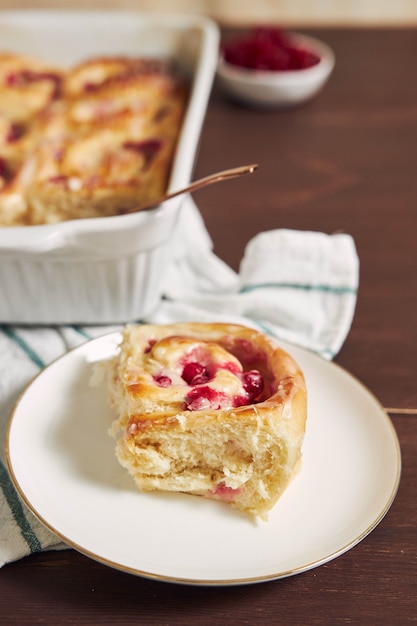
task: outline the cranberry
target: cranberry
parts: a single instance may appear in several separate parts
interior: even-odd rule
[[[154,339],[150,339],[148,343],[144,350],[144,353],[150,353],[152,349],[156,342],[156,340]]]
[[[264,386],[264,382],[262,374],[257,370],[251,370],[244,373],[242,379],[243,387],[248,395],[248,401],[253,402],[262,393]]]
[[[230,64],[257,70],[276,71],[291,71],[303,69],[316,65],[320,61],[319,57],[312,52],[296,45],[288,34],[282,29],[271,27],[253,29],[249,34],[226,43],[223,48],[224,58]]]
[[[233,407],[236,408],[243,406],[246,406],[248,403],[247,395],[245,394],[241,394],[243,395],[238,395],[233,398]]]
[[[208,381],[209,379],[208,373],[205,366],[198,362],[190,362],[185,365],[182,373],[182,377],[188,385],[192,386],[204,383]]]
[[[194,411],[208,409],[221,409],[225,399],[225,395],[207,386],[194,388],[187,394],[185,401],[187,410]]]
[[[214,490],[209,491],[209,495],[215,496],[222,500],[226,502],[231,502],[242,492],[242,488],[235,488],[226,486],[224,482],[220,482]]]
[[[9,175],[10,174],[6,159],[5,159],[2,157],[0,157],[0,178],[6,179]]]
[[[163,106],[157,110],[154,116],[154,120],[156,123],[160,122],[169,115],[169,109],[167,106]]]
[[[242,376],[242,385],[245,392],[241,395],[234,397],[234,407],[237,407],[258,402],[264,388],[264,380],[262,374],[257,370],[252,370],[245,372]]]
[[[12,143],[18,140],[22,137],[24,133],[24,129],[23,125],[16,123],[11,123],[8,130],[6,137],[6,142],[8,143]]]
[[[158,139],[148,139],[141,141],[127,141],[123,143],[123,148],[141,153],[143,156],[145,161],[145,165],[148,166],[152,161],[162,146],[162,142]]]
[[[153,377],[153,378],[156,384],[160,387],[166,388],[167,387],[171,386],[172,382],[171,378],[169,376],[163,375],[157,375]]]
[[[21,71],[17,72],[14,72],[6,76],[5,82],[7,86],[12,87],[21,87],[26,85],[30,80],[30,76],[31,72],[27,71]]]
[[[48,183],[63,185],[67,185],[68,181],[68,176],[64,175],[57,175],[55,176],[49,177],[47,180]]]
[[[47,80],[53,84],[53,97],[57,97],[59,93],[61,85],[61,79],[59,75],[52,72],[36,72],[29,70],[22,70],[22,71],[9,74],[6,78],[6,84],[11,87],[18,87],[16,88],[24,87],[35,82]]]

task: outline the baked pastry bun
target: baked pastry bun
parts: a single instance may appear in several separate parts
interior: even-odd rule
[[[68,72],[62,86],[63,97],[44,113],[41,134],[44,139],[33,158],[32,177],[26,191],[33,223],[56,222],[77,218],[98,217],[122,214],[149,204],[163,196],[166,190],[188,95],[187,83],[168,62],[142,58],[102,57],[87,60]]]
[[[299,467],[306,422],[306,389],[303,374],[291,356],[263,334],[244,326],[228,324],[183,323],[168,325],[142,325],[125,327],[119,353],[112,362],[109,376],[110,402],[117,416],[110,432],[117,439],[116,454],[119,461],[133,477],[139,489],[146,491],[159,490],[185,492],[223,501],[244,512],[267,519],[268,512],[283,492]]]
[[[61,69],[27,56],[9,52],[0,52],[0,225],[24,225],[28,220],[27,204],[23,195],[21,183],[27,174],[26,161],[27,157],[39,142],[38,121],[44,110],[48,108],[60,95],[63,73]]]
[[[189,84],[168,59],[117,57],[96,57],[88,59],[64,72],[39,66],[35,60],[0,53],[0,225],[30,225],[59,222],[74,219],[117,215],[139,209],[161,198],[166,192],[176,147],[189,95]]]

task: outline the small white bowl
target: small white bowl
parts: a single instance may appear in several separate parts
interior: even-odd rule
[[[320,59],[319,63],[309,68],[291,71],[275,71],[253,70],[228,63],[220,56],[217,69],[218,80],[225,93],[234,99],[253,107],[287,108],[301,104],[313,98],[322,88],[328,79],[335,65],[335,55],[329,46],[318,39],[298,34],[292,34],[292,39],[303,47],[315,53]]]

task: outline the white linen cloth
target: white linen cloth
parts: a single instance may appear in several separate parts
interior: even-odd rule
[[[235,272],[214,254],[212,242],[199,211],[191,199],[186,198],[172,240],[173,261],[167,271],[164,295],[153,315],[141,321],[163,323],[182,321],[226,321],[246,324],[273,336],[316,352],[326,359],[333,358],[342,345],[349,331],[354,313],[359,279],[359,263],[353,239],[349,234],[329,234],[281,229],[260,233],[249,242],[244,252],[239,271]],[[118,326],[81,327],[77,326],[31,327],[0,325],[0,437],[3,444],[11,411],[20,393],[39,371],[68,350],[87,340],[115,330]],[[61,549],[67,547],[61,540],[39,522],[27,508],[16,492],[8,472],[4,448],[2,444],[0,455],[0,566],[41,550]]]

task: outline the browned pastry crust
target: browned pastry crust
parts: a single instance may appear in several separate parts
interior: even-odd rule
[[[161,197],[166,190],[175,149],[188,97],[188,88],[184,79],[178,76],[169,62],[142,58],[104,57],[89,59],[66,72],[48,69],[29,59],[8,55],[0,58],[0,90],[5,96],[4,105],[0,110],[0,225],[51,223],[71,219],[121,214],[149,203]],[[15,108],[11,105],[20,98],[27,99],[28,105]],[[12,127],[20,132],[20,138],[10,141]],[[12,111],[18,111],[18,122],[12,119]],[[5,129],[2,135],[2,122]]]
[[[24,179],[25,162],[27,157],[34,149],[38,141],[38,116],[58,97],[63,76],[62,70],[25,56],[2,51],[0,55],[0,225],[24,224],[28,219],[27,208],[20,179]]]
[[[112,363],[110,379],[110,400],[116,416],[111,432],[117,439],[116,452],[118,460],[131,474],[139,488],[145,491],[160,490],[184,492],[221,500],[240,510],[266,519],[269,511],[284,491],[300,465],[302,444],[306,425],[306,389],[303,374],[291,356],[263,334],[246,327],[228,324],[181,323],[183,324],[126,326],[119,353]]]

